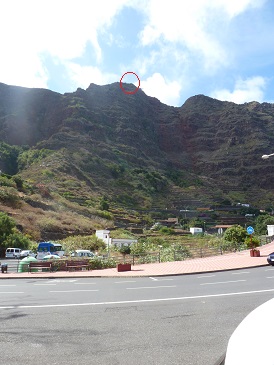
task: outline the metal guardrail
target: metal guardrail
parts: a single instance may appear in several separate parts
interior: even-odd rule
[[[219,247],[194,247],[196,248],[187,247],[187,250],[175,250],[172,252],[167,254],[164,250],[160,250],[156,252],[148,252],[140,254],[128,254],[123,257],[111,256],[108,258],[113,260],[117,263],[121,263],[125,262],[134,265],[149,263],[158,263],[168,261],[181,261],[189,259],[198,258],[208,257],[217,255],[221,255],[226,252],[231,252],[236,250],[226,249],[220,245]],[[239,244],[237,251],[242,251],[241,247]],[[165,260],[167,256],[169,256],[169,260]]]
[[[0,264],[2,273],[5,272],[19,272],[19,268],[23,270],[21,271],[28,271],[28,267],[29,263],[24,263],[19,260],[12,260],[3,258],[1,259],[0,260]]]

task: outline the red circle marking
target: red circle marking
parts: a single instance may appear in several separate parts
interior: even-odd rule
[[[140,86],[140,80],[137,74],[133,72],[127,72],[123,74],[120,80],[120,87],[125,94],[135,94],[138,90]],[[125,75],[128,75],[126,74],[131,74],[135,75],[138,80],[138,87],[135,87],[137,88],[133,91],[127,91],[123,88],[122,84],[122,80]]]

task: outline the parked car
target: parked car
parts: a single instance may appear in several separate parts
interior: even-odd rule
[[[19,248],[7,248],[5,254],[5,258],[18,258],[20,257],[21,249]]]
[[[35,257],[36,259],[37,254],[30,250],[22,250],[20,254],[20,258],[31,257]]]
[[[71,257],[84,257],[88,258],[89,257],[93,257],[95,256],[94,253],[89,250],[76,250],[71,253]]]
[[[267,258],[267,260],[270,265],[274,266],[274,252],[273,252],[269,254]]]

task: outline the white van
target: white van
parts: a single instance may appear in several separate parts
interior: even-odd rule
[[[89,250],[76,250],[71,253],[71,257],[81,257],[88,258],[96,256],[94,254],[94,253]]]
[[[5,258],[18,258],[20,257],[21,249],[19,248],[8,248],[6,249]]]

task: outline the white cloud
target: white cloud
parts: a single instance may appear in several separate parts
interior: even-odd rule
[[[103,73],[98,67],[88,66],[80,66],[79,64],[68,62],[65,65],[67,71],[70,78],[74,84],[73,87],[80,87],[85,89],[91,84],[89,83],[94,83],[98,85],[103,85],[108,84],[113,82],[117,82],[119,79],[119,75],[112,74],[108,73]]]
[[[262,7],[267,0],[228,0],[230,1],[224,0],[213,0],[211,1],[212,5],[222,7],[225,11],[231,18],[236,16],[245,11],[249,8],[258,8]]]
[[[240,79],[236,81],[235,86],[233,91],[229,91],[228,89],[215,90],[211,95],[213,97],[220,100],[225,101],[231,101],[240,104],[246,102],[255,101],[262,102],[264,99],[264,92],[266,85],[266,79],[260,76],[256,76],[245,80]]]
[[[148,95],[155,96],[167,104],[178,104],[180,95],[183,91],[190,90],[190,85],[201,83],[227,68],[237,56],[237,50],[229,36],[231,30],[238,34],[231,19],[248,10],[261,7],[267,0],[121,0],[28,0],[10,0],[0,2],[1,21],[0,26],[0,43],[1,47],[0,70],[0,82],[31,87],[48,87],[49,80],[54,84],[55,75],[49,73],[58,71],[56,86],[61,84],[65,72],[67,77],[65,85],[71,82],[71,90],[79,86],[85,88],[91,83],[104,84],[119,80],[125,70],[134,70],[141,77],[141,86]],[[121,57],[125,49],[127,53],[124,57],[113,58],[114,73],[103,73],[102,65],[106,60],[98,36],[102,39],[102,30],[105,39]],[[131,7],[138,12],[138,20],[133,25],[134,19],[123,19],[122,28],[124,33],[112,34],[109,30],[121,10],[127,6]],[[133,43],[130,49],[130,32],[138,26],[144,27],[139,29],[140,44]],[[231,97],[239,90],[246,95],[248,90],[237,87],[234,91],[221,90]],[[57,67],[46,69],[48,60]],[[263,86],[257,85],[258,94],[264,90]],[[123,59],[124,64],[115,64],[116,59]],[[87,54],[91,47],[93,51],[90,55],[90,60],[87,60]],[[85,55],[85,67],[81,63]]]
[[[18,85],[34,87],[46,87],[47,75],[43,67],[43,54],[56,59],[61,63],[67,60],[72,60],[82,56],[89,41],[95,51],[96,57],[92,62],[96,63],[100,62],[103,56],[97,37],[98,30],[111,24],[113,18],[129,0],[102,0],[98,1],[82,0],[75,1],[71,0],[10,0],[1,2],[0,7],[1,16],[0,29],[1,56],[0,61],[0,80],[4,82]]]
[[[208,71],[212,72],[212,68],[218,68],[229,63],[229,54],[218,35],[228,21],[235,16],[245,11],[249,8],[262,6],[265,0],[186,0],[172,0],[161,2],[158,0],[149,0],[144,10],[147,17],[146,23],[140,35],[140,41],[143,46],[153,45],[159,43],[163,46],[168,42],[175,43],[184,47],[196,57],[202,56],[201,65]]]
[[[152,96],[158,98],[162,102],[169,105],[177,105],[179,101],[181,87],[178,81],[168,81],[159,73],[155,73],[150,77],[148,77],[145,81],[141,81],[141,88],[147,95]]]

